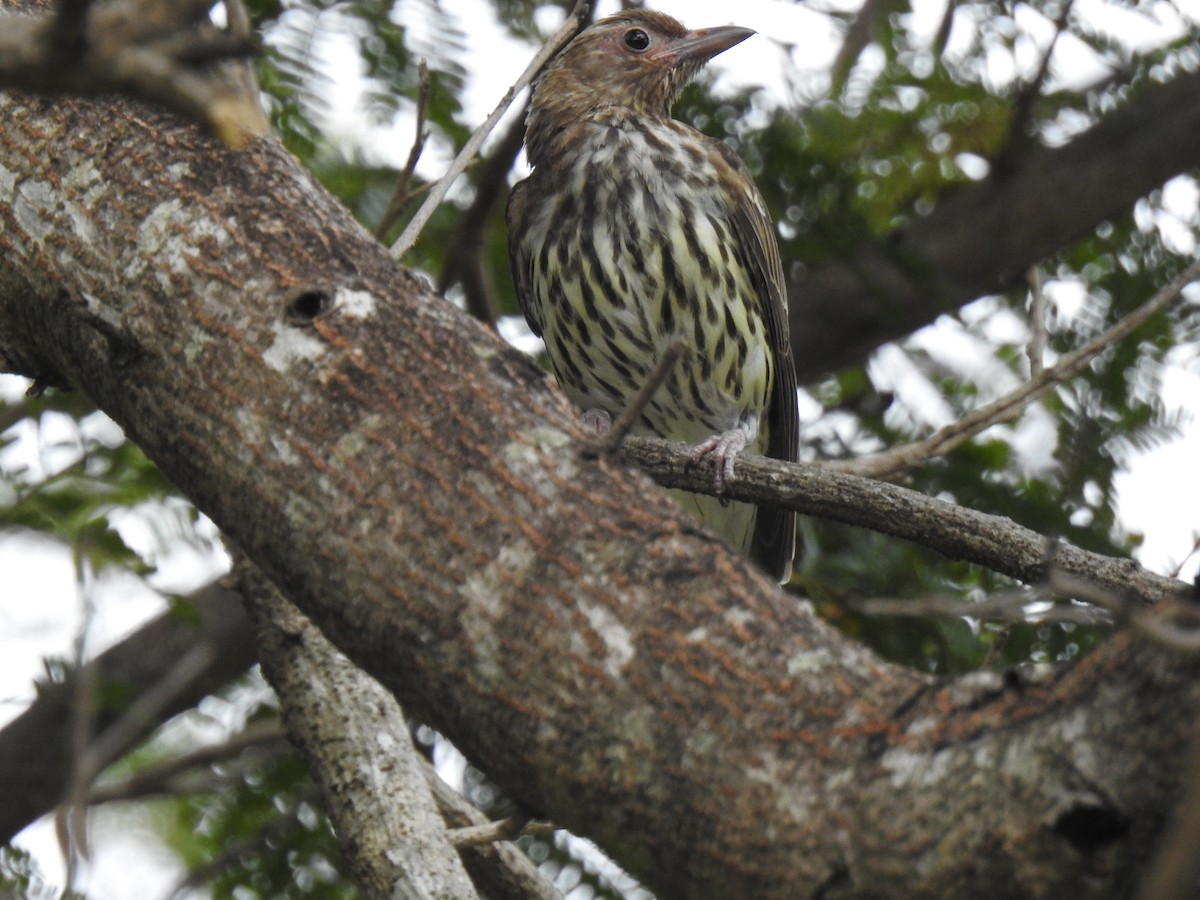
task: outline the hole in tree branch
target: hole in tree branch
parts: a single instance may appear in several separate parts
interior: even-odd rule
[[[1053,830],[1084,854],[1089,854],[1124,837],[1129,830],[1131,823],[1128,817],[1112,807],[1080,803],[1076,803],[1058,816],[1053,825]]]
[[[287,307],[287,314],[290,319],[307,322],[326,312],[332,307],[332,297],[326,292],[314,289],[310,289],[302,292],[295,297]]]

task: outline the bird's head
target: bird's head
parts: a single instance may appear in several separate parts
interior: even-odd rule
[[[528,139],[533,158],[540,143],[550,141],[554,133],[596,110],[606,108],[625,108],[638,115],[666,117],[681,92],[708,60],[756,32],[732,25],[691,31],[667,14],[645,10],[631,10],[605,18],[582,30],[547,67],[535,85],[528,123]]]

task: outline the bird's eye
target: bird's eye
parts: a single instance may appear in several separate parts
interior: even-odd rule
[[[650,37],[643,29],[635,28],[626,32],[624,36],[624,43],[630,49],[636,52],[641,52],[647,49],[650,44]]]

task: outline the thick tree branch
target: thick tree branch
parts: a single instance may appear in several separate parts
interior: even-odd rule
[[[283,718],[293,741],[306,756],[357,881],[370,897],[462,898],[468,900],[478,896],[453,846],[449,842],[402,711],[392,696],[338,652],[303,614],[288,602],[249,564],[241,563],[236,570],[258,634],[262,669],[280,697]]]
[[[10,185],[0,205],[0,356],[85,389],[339,648],[468,754],[529,810],[592,838],[665,897],[795,896],[835,891],[863,896],[973,896],[999,883],[1015,893],[1050,895],[1087,886],[1094,896],[1128,893],[1179,789],[1187,725],[1200,711],[1200,661],[1118,635],[1076,665],[1032,682],[979,677],[939,683],[883,662],[821,621],[706,532],[679,518],[667,495],[636,471],[583,456],[575,413],[529,362],[400,269],[278,146],[265,141],[236,156],[154,112],[117,105],[22,102],[0,96],[0,185]],[[881,519],[953,514],[872,492]],[[1045,559],[1014,544],[996,564],[1034,573]]]
[[[806,272],[789,285],[793,350],[801,383],[814,380],[828,371],[859,360],[884,341],[897,339],[978,297],[1019,285],[1029,267],[1092,231],[1100,222],[1123,214],[1136,201],[1172,177],[1200,166],[1200,73],[1190,73],[1163,83],[1148,83],[1137,90],[1123,107],[1103,118],[1089,131],[1058,148],[1028,148],[1011,174],[965,187],[943,200],[929,216],[910,222],[879,242],[865,245],[849,257]]]

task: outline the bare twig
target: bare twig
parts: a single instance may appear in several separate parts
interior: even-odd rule
[[[639,389],[612,424],[609,430],[597,444],[595,450],[596,454],[609,454],[617,450],[648,404],[660,388],[687,348],[687,343],[681,336],[674,336],[667,345]]]
[[[146,722],[157,721],[160,711],[170,705],[175,697],[187,689],[191,683],[211,662],[216,650],[206,645],[197,645],[177,662],[159,683],[145,693],[125,711],[123,715],[88,746],[80,763],[80,776],[83,782],[89,785],[99,773],[121,755],[131,742],[131,736],[142,733]]]
[[[116,801],[125,801],[174,790],[173,780],[178,776],[191,770],[231,759],[248,748],[276,746],[288,747],[286,734],[278,721],[250,726],[221,743],[201,747],[143,768],[131,776],[120,781],[96,786],[87,795],[87,804],[94,805]]]
[[[1028,273],[1028,280],[1030,285],[1031,299],[1029,321],[1030,319],[1031,336],[1027,349],[1031,376],[1037,378],[1045,369],[1045,355],[1047,344],[1046,315],[1046,300],[1042,274],[1040,266],[1033,266]]]
[[[1050,62],[1059,39],[1066,29],[1074,0],[1064,0],[1055,23],[1055,33],[1040,62],[1037,72],[1022,88],[1013,105],[1006,143],[993,160],[993,172],[996,177],[1005,178],[1015,170],[1029,140],[1028,127],[1036,100],[1040,96],[1049,71]]]
[[[475,197],[459,218],[453,235],[447,244],[442,268],[437,285],[438,293],[443,294],[455,284],[462,285],[466,310],[477,319],[494,328],[498,315],[498,304],[495,298],[495,279],[488,274],[487,231],[491,212],[507,186],[507,175],[519,153],[524,135],[524,116],[520,121],[514,122],[487,159],[473,185]]]
[[[527,816],[513,816],[502,820],[452,829],[447,832],[447,838],[452,845],[458,848],[483,845],[503,841],[512,841],[524,834],[545,834],[553,831],[555,826],[545,822],[534,822]]]
[[[1182,560],[1173,572],[1174,577],[1181,578],[1183,573],[1183,568],[1189,558],[1198,551],[1200,551],[1200,534],[1193,532],[1194,543],[1190,551],[1184,556]],[[1200,574],[1198,574],[1197,579],[1195,583],[1197,588],[1200,588]]]
[[[562,895],[551,883],[541,876],[525,854],[509,842],[492,843],[461,848],[463,860],[477,885],[487,885],[488,896],[534,900],[562,900]],[[462,795],[447,785],[427,761],[423,766],[432,794],[446,823],[453,829],[490,825],[485,815]],[[553,834],[553,825],[543,823],[531,823],[527,828],[538,834]]]
[[[383,240],[413,198],[410,186],[427,139],[426,118],[431,89],[431,81],[426,60],[420,59],[418,66],[418,94],[416,104],[416,118],[414,139],[404,168],[398,180],[392,197],[374,232],[376,238]]]
[[[443,200],[453,184],[466,168],[519,92],[529,85],[543,67],[578,31],[586,20],[591,4],[588,0],[577,0],[564,23],[536,55],[514,83],[505,93],[494,110],[474,132],[390,250],[394,258],[403,258],[414,244],[433,213]]]
[[[1160,610],[1147,610],[1131,603],[1128,592],[1110,586],[1100,585],[1088,577],[1060,572],[1051,572],[1047,582],[1053,588],[1108,610],[1119,623],[1127,624],[1132,631],[1171,650],[1184,653],[1200,653],[1200,609],[1190,603],[1185,606],[1173,607],[1166,613]]]
[[[1147,301],[1093,340],[1063,357],[1054,366],[1044,369],[1011,393],[943,428],[928,438],[855,460],[833,460],[817,464],[822,468],[871,477],[885,477],[921,464],[933,457],[946,454],[989,427],[1015,417],[1028,405],[1059,383],[1075,375],[1104,350],[1125,338],[1150,318],[1170,305],[1188,284],[1200,277],[1200,261],[1196,261]]]
[[[998,592],[979,602],[967,601],[955,596],[941,595],[906,598],[871,598],[847,603],[848,608],[867,616],[943,617],[958,618],[967,617],[984,621],[1008,623],[1043,622],[1065,622],[1089,626],[1113,625],[1113,617],[1107,611],[1090,606],[1056,604],[1046,609],[1030,612],[1029,607],[1036,604],[1045,604],[1051,599],[1041,587]]]

